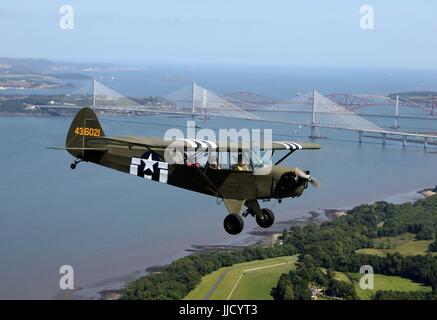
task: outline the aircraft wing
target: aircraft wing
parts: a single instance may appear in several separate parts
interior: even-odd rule
[[[214,141],[207,140],[178,138],[171,140],[166,140],[162,138],[152,137],[107,137],[87,138],[87,145],[95,147],[100,146],[112,146],[143,147],[155,150],[163,150],[171,145],[174,147],[195,150],[213,151],[226,150],[226,146],[223,145]],[[236,143],[231,145],[236,146]]]
[[[272,144],[272,150],[316,150],[321,148],[319,144],[316,143],[302,142],[282,141],[273,141]]]
[[[285,155],[274,164],[278,165],[288,157],[294,152],[298,150],[315,150],[320,149],[320,145],[315,143],[302,142],[280,141],[273,141],[272,144],[272,150],[285,150],[289,152]]]
[[[243,150],[243,151],[252,149],[252,145],[245,143],[236,143],[232,142],[228,144],[224,144],[219,142],[209,140],[197,139],[189,139],[177,138],[173,140],[165,140],[161,138],[151,137],[100,137],[96,138],[87,138],[87,146],[92,147],[124,146],[132,148],[136,146],[156,150],[163,150],[171,144],[172,146],[186,149],[208,151],[228,151]],[[303,142],[281,141],[272,141],[272,145],[268,146],[264,144],[259,145],[260,149],[264,150],[269,147],[273,150],[287,150],[291,151],[302,150],[311,150],[320,149],[320,145],[315,143]]]

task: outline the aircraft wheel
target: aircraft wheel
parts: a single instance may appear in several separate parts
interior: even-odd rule
[[[76,167],[76,163],[71,163],[70,167],[73,171]]]
[[[264,208],[262,211],[263,216],[262,217],[256,216],[256,221],[259,226],[263,228],[268,228],[273,225],[274,221],[275,221],[275,217],[272,211]]]
[[[241,216],[237,214],[230,214],[225,217],[223,225],[227,233],[234,235],[238,234],[242,231],[244,226],[244,222]]]

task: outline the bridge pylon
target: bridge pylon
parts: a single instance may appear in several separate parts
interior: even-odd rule
[[[316,91],[317,90],[313,89],[312,106],[312,111],[311,128],[311,132],[309,138],[314,139],[321,138],[321,135],[319,131],[317,126],[316,111]]]
[[[394,124],[393,128],[397,128],[396,129],[400,127],[399,124],[399,95],[396,96],[395,114]]]
[[[320,131],[319,131],[317,126],[311,126],[311,132],[309,138],[314,139],[322,138],[321,137]]]

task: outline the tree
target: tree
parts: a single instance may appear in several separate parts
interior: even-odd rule
[[[275,300],[292,300],[294,299],[294,295],[292,285],[291,278],[290,274],[282,274],[273,293],[273,296]]]
[[[283,300],[293,300],[294,298],[294,293],[293,288],[291,285],[286,287],[284,292],[283,295]]]
[[[337,297],[350,300],[356,300],[357,296],[353,285],[345,282],[332,279],[329,283],[329,284],[325,291],[325,294],[329,296]]]
[[[294,291],[293,298],[295,300],[311,300],[312,296],[311,290],[309,289],[308,284],[308,283],[304,281],[300,281],[293,285],[293,293]]]
[[[418,240],[431,240],[433,238],[432,235],[432,230],[430,228],[424,227],[417,233],[416,238]]]
[[[428,249],[430,252],[437,252],[437,231],[435,237],[434,243],[433,241],[429,246]]]

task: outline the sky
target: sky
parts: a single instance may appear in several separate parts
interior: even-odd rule
[[[421,69],[426,68],[437,69],[437,2],[426,0],[386,0],[382,1],[332,0],[310,0],[304,1],[282,0],[192,0],[126,1],[44,0],[33,1],[15,0],[0,3],[0,56],[9,57],[47,58],[60,61],[91,62],[108,62],[130,64],[278,65],[297,66],[360,67]],[[361,29],[360,24],[360,8],[364,5],[371,5],[374,12],[374,29]],[[60,29],[59,22],[63,15],[59,11],[62,5],[71,5],[74,11],[74,29]]]

